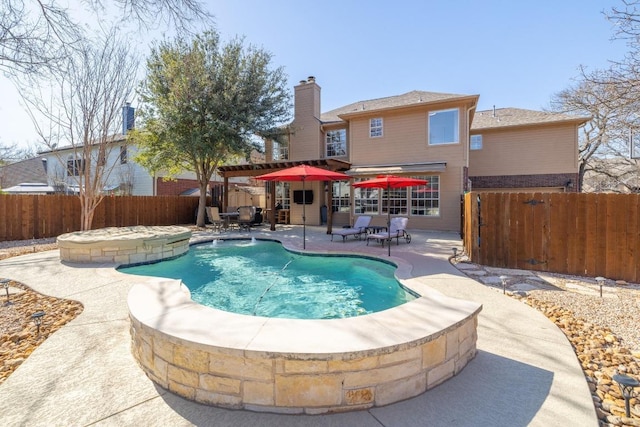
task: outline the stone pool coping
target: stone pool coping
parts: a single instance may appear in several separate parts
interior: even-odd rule
[[[410,276],[410,265],[400,262],[397,274],[404,286],[422,296],[398,307],[367,315],[344,319],[308,320],[269,318],[236,314],[203,306],[191,300],[187,289],[177,280],[138,277],[128,296],[134,355],[149,377],[160,386],[189,399],[217,406],[283,413],[319,413],[361,409],[388,404],[416,396],[458,373],[476,355],[477,317],[482,308],[480,304],[448,297],[423,285],[402,279]]]

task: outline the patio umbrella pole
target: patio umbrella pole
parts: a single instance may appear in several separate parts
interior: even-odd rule
[[[387,204],[388,216],[387,220],[388,238],[388,256],[390,256],[391,239],[390,234],[390,185],[391,184],[387,183]]]
[[[302,217],[303,221],[303,249],[306,249],[306,205],[305,184],[305,180],[306,179],[302,178],[303,204],[303,213]]]

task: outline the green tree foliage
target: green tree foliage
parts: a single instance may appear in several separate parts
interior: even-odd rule
[[[214,32],[207,32],[190,39],[180,38],[173,42],[164,42],[154,48],[147,62],[147,76],[140,89],[142,127],[131,136],[140,148],[136,161],[151,171],[165,170],[172,174],[182,171],[191,171],[196,174],[200,190],[200,197],[197,221],[198,226],[204,226],[205,220],[206,188],[217,167],[240,156],[247,158],[253,149],[258,148],[252,139],[257,135],[271,134],[273,129],[290,118],[291,100],[286,87],[286,77],[282,68],[271,69],[272,54],[252,46],[245,46],[242,39],[235,39],[225,44],[221,43],[219,35]]]

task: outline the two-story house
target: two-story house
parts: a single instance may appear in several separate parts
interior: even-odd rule
[[[384,224],[387,213],[409,217],[409,228],[440,230],[460,230],[461,194],[472,189],[499,191],[576,191],[578,166],[577,151],[578,127],[589,119],[551,113],[514,109],[476,112],[479,96],[413,91],[402,95],[356,102],[327,112],[321,113],[321,88],[311,76],[294,87],[294,121],[289,125],[288,145],[279,146],[271,141],[266,141],[267,154],[265,165],[220,167],[222,177],[252,176],[302,163],[343,171],[357,181],[385,174],[412,176],[428,180],[427,186],[392,190],[388,206],[385,192],[377,189],[355,189],[346,181],[305,183],[314,193],[312,205],[306,207],[306,223],[319,225],[322,221],[323,206],[331,206],[334,225],[353,223],[353,217],[362,214],[373,215],[373,224]],[[292,194],[303,187],[299,182],[277,183],[273,194],[277,202],[289,209],[291,223],[302,223],[302,207],[292,199]]]

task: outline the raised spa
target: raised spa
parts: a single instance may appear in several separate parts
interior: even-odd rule
[[[395,307],[366,315],[336,319],[289,319],[237,314],[202,305],[192,300],[186,287],[177,279],[128,276],[136,281],[128,297],[134,355],[149,377],[160,386],[191,400],[223,407],[283,413],[320,413],[356,410],[389,404],[418,395],[458,373],[476,354],[478,304],[447,297],[411,279],[401,283],[419,297]]]

